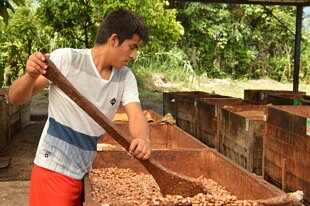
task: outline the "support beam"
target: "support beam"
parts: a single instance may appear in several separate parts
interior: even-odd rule
[[[198,2],[209,3],[218,3],[237,4],[252,4],[269,5],[278,5],[297,6],[310,6],[310,1],[308,0],[174,0],[177,1]]]
[[[300,55],[301,37],[302,19],[303,6],[297,6],[296,13],[296,25],[295,40],[294,59],[294,66],[293,87],[293,91],[297,92],[299,89],[299,82],[300,64]]]

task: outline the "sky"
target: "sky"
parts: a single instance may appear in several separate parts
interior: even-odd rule
[[[309,32],[310,30],[310,6],[306,7],[303,8],[304,14],[304,15],[308,15],[308,18],[304,18],[303,20],[303,24],[307,29],[308,27]]]

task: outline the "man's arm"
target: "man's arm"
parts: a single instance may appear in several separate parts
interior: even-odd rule
[[[45,77],[41,75],[46,73],[46,69],[47,67],[45,63],[44,64],[45,58],[49,58],[49,54],[43,55],[42,53],[38,52],[32,55],[31,55],[27,61],[26,68],[27,73],[15,81],[14,81],[9,90],[8,97],[9,97],[9,101],[13,104],[23,104],[27,102],[37,93],[41,90],[48,85],[48,81]]]
[[[149,158],[151,154],[151,148],[149,132],[149,126],[141,108],[140,103],[136,102],[134,102],[126,105],[125,106],[125,110],[128,116],[129,124],[129,130],[131,135],[133,139],[130,146],[129,150],[133,155],[136,158],[145,160]]]

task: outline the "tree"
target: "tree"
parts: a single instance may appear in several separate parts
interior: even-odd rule
[[[178,40],[184,32],[184,30],[180,22],[176,21],[176,16],[177,12],[176,9],[168,8],[170,2],[163,0],[146,0],[142,1],[130,0],[117,0],[119,1],[111,0],[105,0],[102,6],[102,11],[104,11],[105,15],[110,11],[117,8],[123,8],[127,9],[132,10],[138,13],[144,18],[145,22],[148,26],[150,33],[151,41],[148,47],[152,51],[157,51],[163,48],[170,49],[175,46]]]
[[[279,80],[291,78],[291,70],[293,51],[294,36],[291,31],[294,30],[294,25],[295,21],[294,17],[295,11],[295,7],[283,6],[245,5],[233,4],[214,4],[192,3],[185,3],[180,5],[178,19],[183,25],[185,29],[185,34],[178,44],[187,50],[196,71],[200,73],[206,73],[210,76],[219,77],[229,75],[236,77],[258,78],[267,75]]]
[[[176,21],[176,9],[166,9],[168,2],[161,0],[147,0],[143,1],[129,0],[106,0],[102,1],[96,0],[66,0],[62,1],[54,0],[39,0],[38,17],[43,25],[48,25],[55,31],[68,40],[74,47],[91,47],[95,38],[97,28],[106,15],[112,10],[118,8],[123,8],[132,10],[137,12],[144,17],[145,21],[149,28],[152,39],[147,49],[153,50],[157,50],[160,48],[174,45],[176,41],[180,38],[183,28],[180,23]]]
[[[5,23],[7,24],[8,22],[9,16],[8,9],[9,9],[14,12],[14,8],[13,7],[8,0],[0,0],[0,16],[2,16]],[[17,6],[21,6],[25,5],[25,1],[23,0],[13,0],[13,1]]]
[[[1,44],[0,47],[1,51],[0,62],[0,73],[3,73],[4,77],[5,85],[9,86],[14,79],[20,75],[24,73],[25,63],[28,57],[32,52],[35,40],[38,35],[39,28],[37,27],[38,23],[36,21],[33,12],[29,7],[23,6],[17,8],[14,14],[10,18],[6,27],[1,27],[0,34],[0,40]],[[0,23],[0,25],[4,23]]]
[[[93,43],[94,39],[94,35],[96,32],[96,23],[92,15],[95,5],[89,0],[65,0],[61,1],[55,0],[39,0],[39,6],[37,9],[37,18],[41,23],[42,25],[51,27],[50,28],[52,38],[56,31],[62,36],[68,40],[70,47],[89,47]]]
[[[155,52],[161,49],[166,48],[173,47],[181,35],[183,28],[180,23],[176,21],[176,9],[166,9],[168,2],[161,0],[149,0],[141,2],[132,0],[120,1],[79,0],[66,0],[62,1],[54,0],[40,0],[35,3],[27,1],[26,6],[17,7],[14,12],[9,11],[10,17],[6,27],[4,22],[0,21],[0,48],[1,52],[0,61],[0,76],[5,76],[5,83],[8,87],[13,79],[24,73],[25,64],[28,57],[33,52],[38,51],[49,52],[60,47],[76,47],[80,48],[91,47],[94,41],[97,29],[102,20],[112,9],[121,8],[129,9],[138,12],[144,19],[150,30],[151,40],[150,44],[143,49]],[[0,78],[0,86],[4,79]]]

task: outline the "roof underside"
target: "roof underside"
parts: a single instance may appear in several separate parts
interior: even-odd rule
[[[310,0],[176,0],[179,1],[186,1],[210,3],[219,3],[238,4],[261,4],[278,5],[293,5],[298,6],[296,5],[303,6],[310,6]]]

